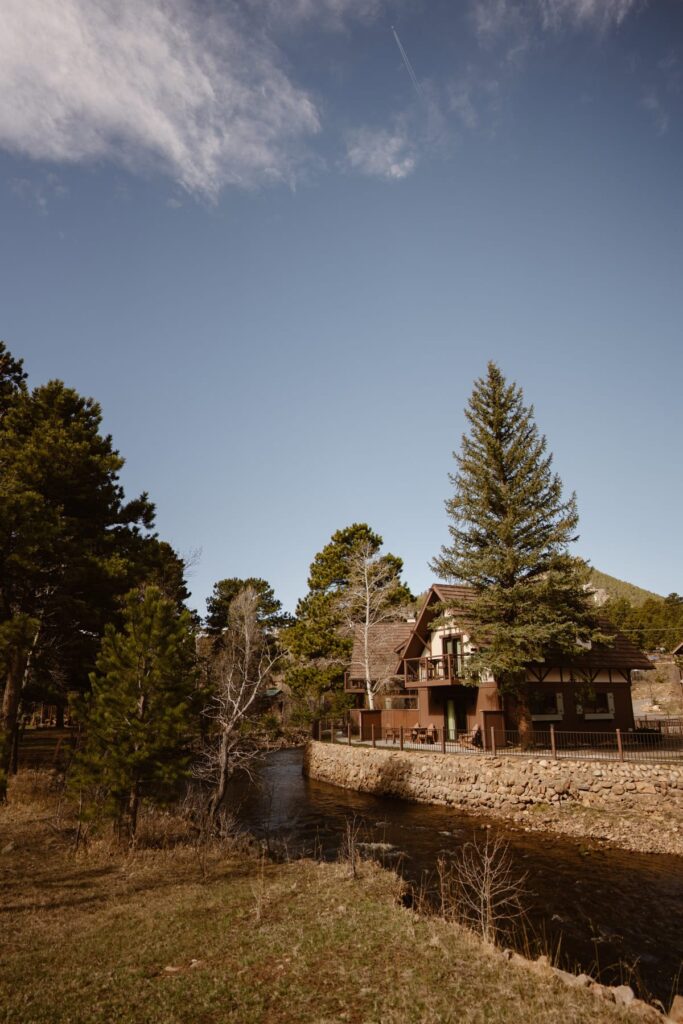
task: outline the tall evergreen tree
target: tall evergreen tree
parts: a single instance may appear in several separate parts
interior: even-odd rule
[[[92,693],[88,701],[85,725],[86,743],[75,774],[76,785],[93,784],[106,795],[106,808],[117,823],[121,834],[133,838],[136,831],[140,801],[147,795],[162,801],[176,795],[177,783],[188,775],[189,745],[193,729],[192,703],[196,679],[195,637],[190,612],[178,610],[176,603],[163,595],[157,587],[150,586],[126,596],[123,629],[107,626],[92,679]]]
[[[470,426],[469,434],[463,436],[459,453],[453,453],[459,470],[450,477],[456,493],[446,501],[451,541],[433,561],[432,568],[441,578],[469,585],[473,591],[474,603],[455,609],[468,618],[477,653],[469,660],[472,676],[490,670],[504,692],[513,693],[518,704],[522,743],[527,741],[531,728],[526,665],[556,651],[568,656],[580,653],[582,643],[603,638],[596,628],[587,592],[588,566],[569,552],[569,545],[576,540],[578,517],[575,495],[563,500],[561,479],[552,470],[552,456],[534,421],[534,409],[525,405],[522,389],[506,381],[497,365],[490,361],[486,376],[476,381],[465,414]]]
[[[344,671],[350,659],[353,640],[349,622],[349,596],[358,572],[359,559],[375,567],[373,571],[389,583],[388,589],[396,606],[411,600],[411,593],[400,580],[402,560],[391,554],[379,555],[384,540],[365,523],[352,525],[336,532],[328,543],[315,557],[310,567],[307,595],[298,602],[294,624],[282,632],[282,641],[290,656],[286,679],[303,718],[317,717],[323,708],[333,711],[349,706],[343,690]],[[358,622],[362,623],[362,608],[358,608]]]
[[[113,447],[111,438],[100,433],[101,412],[97,402],[84,398],[57,380],[28,392],[21,364],[12,358],[3,346],[0,354],[0,679],[4,682],[0,715],[0,801],[5,800],[7,777],[21,694],[33,666],[46,651],[57,656],[74,683],[75,668],[93,658],[106,621],[116,616],[118,597],[138,581],[143,564],[139,557],[155,513],[145,494],[127,503],[117,477],[124,461]]]
[[[27,375],[23,368],[23,360],[15,359],[4,342],[0,340],[0,420],[19,395],[26,392],[26,385]]]

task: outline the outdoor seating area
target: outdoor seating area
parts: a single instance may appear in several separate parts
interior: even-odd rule
[[[337,720],[317,722],[314,737],[326,742],[414,751],[427,751],[446,754],[462,754],[559,759],[683,763],[683,736],[680,731],[668,732],[665,720],[659,729],[653,728],[627,731],[583,732],[555,730],[553,726],[535,731],[523,743],[518,730],[491,729],[486,735],[477,724],[470,732],[454,732],[432,725],[392,726],[386,727],[373,725],[362,733],[352,721]]]

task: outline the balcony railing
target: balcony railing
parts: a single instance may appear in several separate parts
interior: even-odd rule
[[[404,660],[406,685],[415,685],[433,683],[448,683],[462,680],[466,675],[466,667],[467,659],[472,656],[470,653],[450,654],[434,657],[423,657]]]
[[[344,676],[344,689],[346,692],[359,693],[364,693],[366,688],[364,680],[351,678],[350,673],[347,671]]]

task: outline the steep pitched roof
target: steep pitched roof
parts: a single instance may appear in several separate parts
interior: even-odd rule
[[[474,593],[471,587],[460,585],[449,585],[439,583],[431,586],[426,600],[400,653],[400,662],[405,658],[418,658],[422,653],[428,633],[430,623],[437,613],[435,606],[440,603],[448,605],[465,604],[471,603],[474,598]],[[398,673],[400,664],[394,670]]]
[[[380,623],[370,627],[370,665],[372,679],[377,681],[390,679],[395,675],[400,651],[412,630],[414,624],[405,621]],[[364,679],[365,673],[363,647],[362,627],[358,626],[355,631],[350,670],[350,678],[355,679]]]
[[[672,654],[675,656],[683,656],[683,640],[677,646],[673,648]]]
[[[440,601],[446,604],[468,604],[473,602],[474,598],[474,593],[473,588],[465,585],[451,585],[439,583],[432,585],[431,589],[436,593]]]
[[[549,655],[546,659],[546,664],[553,660],[558,664],[570,664],[580,670],[591,671],[600,668],[621,670],[636,669],[648,670],[653,668],[652,663],[636,646],[605,619],[598,619],[599,627],[604,633],[613,637],[613,645],[595,645],[584,654],[570,658],[559,655],[554,659]],[[450,585],[438,583],[431,587],[425,604],[402,650],[394,671],[398,674],[402,658],[415,658],[420,656],[429,630],[429,625],[436,613],[434,606],[440,603],[447,605],[467,605],[475,599],[472,588],[461,585]]]
[[[592,670],[599,669],[607,669],[626,670],[631,669],[652,670],[654,666],[643,652],[638,649],[629,639],[620,632],[607,620],[598,617],[597,623],[602,632],[612,637],[612,645],[595,644],[585,654],[569,658],[560,656],[557,660],[565,664],[569,664],[578,669]]]

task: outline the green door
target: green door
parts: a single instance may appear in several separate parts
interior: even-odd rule
[[[446,701],[446,710],[445,714],[446,724],[446,735],[448,740],[454,741],[457,737],[456,726],[456,712],[455,701],[451,699]]]
[[[451,676],[454,678],[461,678],[463,674],[463,658],[462,639],[458,635],[457,637],[446,637],[443,641],[443,654],[446,659],[450,655]]]

